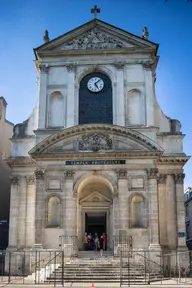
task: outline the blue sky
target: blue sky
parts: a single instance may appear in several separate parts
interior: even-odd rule
[[[143,26],[147,26],[149,31],[149,40],[160,44],[159,51],[160,58],[157,70],[156,93],[159,102],[165,114],[172,118],[180,119],[182,126],[182,131],[186,136],[184,142],[184,147],[186,154],[192,155],[192,147],[191,143],[192,139],[191,119],[192,99],[192,58],[191,54],[192,40],[192,4],[186,0],[169,0],[165,2],[161,0],[72,0],[0,0],[0,37],[1,41],[0,50],[0,95],[5,97],[8,103],[7,112],[7,119],[15,124],[24,121],[30,114],[34,106],[37,99],[36,70],[33,63],[34,59],[33,48],[42,44],[42,38],[45,29],[48,29],[51,40],[52,39],[92,19],[90,12],[90,8],[96,4],[101,8],[101,12],[98,18],[104,21],[137,35],[141,35]],[[186,173],[185,186],[192,186],[192,159],[186,166],[185,173]]]

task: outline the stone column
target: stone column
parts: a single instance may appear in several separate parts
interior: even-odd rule
[[[147,121],[146,125],[149,126],[154,126],[154,98],[153,85],[152,68],[152,64],[147,62],[145,63],[143,63],[145,77],[146,89],[145,87],[146,95],[146,123]]]
[[[124,84],[124,63],[123,63],[118,62],[114,64],[117,70],[116,74],[117,76],[117,87],[116,91],[117,91],[116,95],[117,99],[117,106],[116,110],[117,118],[116,124],[121,126],[125,126],[125,109]]]
[[[47,116],[47,77],[48,69],[49,69],[47,64],[39,64],[40,75],[39,80],[39,118],[38,127],[39,129],[43,129],[46,128]]]
[[[19,178],[15,176],[11,178],[11,188],[10,203],[10,207],[9,226],[9,248],[17,248],[18,229],[19,223],[18,224],[19,206]]]
[[[168,246],[171,250],[175,250],[177,246],[177,228],[176,209],[176,203],[175,186],[174,175],[170,174],[172,175],[167,175],[166,186],[166,193],[167,213],[167,230]]]
[[[76,65],[72,64],[66,66],[68,71],[68,81],[67,98],[67,107],[66,112],[67,110],[67,127],[71,127],[75,125],[75,75]]]
[[[36,192],[35,185],[35,176],[33,175],[27,177],[27,203],[26,222],[26,247],[33,247],[35,243],[35,196]]]
[[[185,175],[185,174],[181,172],[182,173],[175,174],[176,192],[176,201],[177,219],[177,248],[178,250],[182,250],[186,249],[186,234],[185,219],[185,215],[184,198],[183,183]],[[185,232],[184,237],[178,237],[178,232]]]
[[[128,186],[127,171],[123,169],[120,169],[118,172],[118,200],[119,208],[118,206],[119,212],[118,210],[119,218],[119,235],[126,236],[127,236],[128,224],[128,218],[129,213],[128,208]]]
[[[159,174],[158,181],[158,194],[159,212],[159,228],[160,244],[162,248],[166,248],[167,244],[167,212],[166,193],[166,179],[167,175],[165,174]]]
[[[65,235],[70,236],[76,236],[77,232],[77,198],[73,191],[73,181],[75,172],[70,170],[66,170],[68,171],[65,171],[65,180],[64,184],[65,186],[66,200],[66,204],[65,209],[66,209],[65,214]]]
[[[156,250],[161,251],[161,248],[159,242],[159,227],[158,208],[158,196],[157,181],[157,177],[158,169],[156,168],[152,168],[147,171],[148,173],[148,183],[149,203],[149,217],[150,237],[150,244],[149,248],[153,250]]]
[[[26,243],[26,207],[27,187],[26,178],[25,176],[21,176],[20,179],[19,200],[19,207],[18,224],[19,222],[18,229],[18,247],[20,248],[24,248]]]
[[[37,248],[42,248],[42,238],[43,220],[45,215],[43,215],[44,213],[43,214],[44,208],[43,210],[44,204],[44,175],[45,173],[43,169],[38,169],[35,171],[36,183],[36,190],[35,209],[35,242],[34,247]]]

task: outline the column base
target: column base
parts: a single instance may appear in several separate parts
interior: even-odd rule
[[[43,248],[42,244],[34,244],[34,247],[32,248],[37,249],[43,249]]]
[[[157,251],[161,252],[162,250],[160,244],[152,244],[152,242],[149,246],[149,250],[156,251]]]

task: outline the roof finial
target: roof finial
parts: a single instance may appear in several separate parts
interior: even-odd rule
[[[45,30],[44,32],[43,41],[44,43],[48,43],[50,41],[49,34],[48,30]]]
[[[149,34],[148,30],[146,26],[144,26],[143,29],[142,37],[143,39],[148,40]]]
[[[97,7],[97,5],[95,5],[94,8],[91,9],[91,13],[94,14],[94,19],[98,18],[97,17],[97,13],[100,13],[100,8]]]

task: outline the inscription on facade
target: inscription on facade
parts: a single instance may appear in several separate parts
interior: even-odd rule
[[[80,161],[75,160],[73,161],[66,161],[66,165],[115,165],[126,164],[126,161],[124,160],[92,160],[84,161],[78,160]]]

